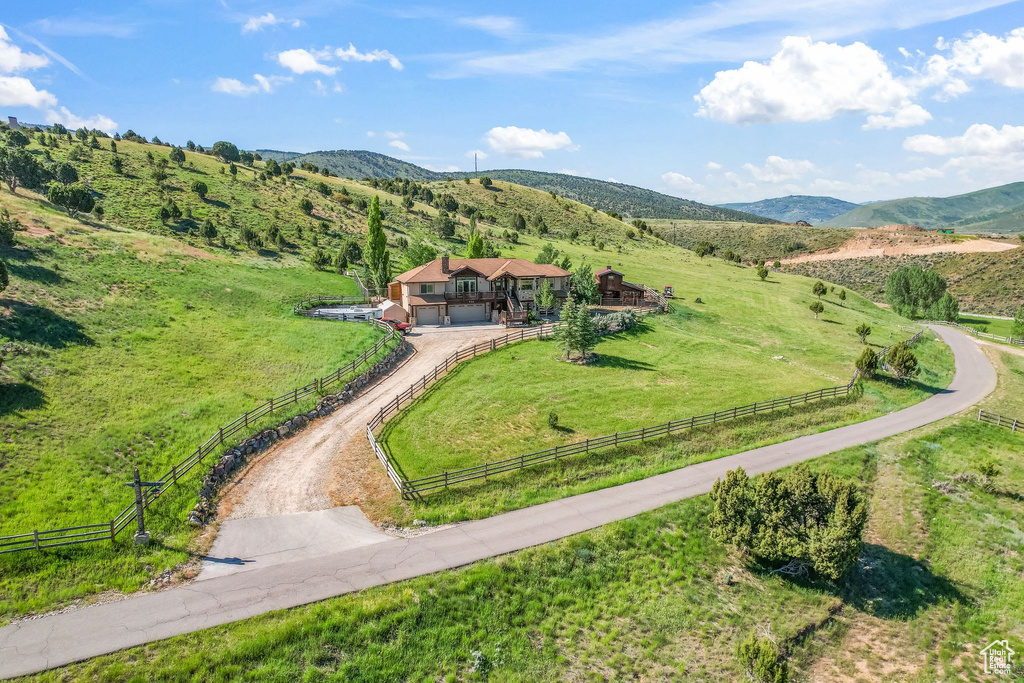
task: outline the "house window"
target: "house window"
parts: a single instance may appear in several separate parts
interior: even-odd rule
[[[477,279],[475,278],[457,278],[456,283],[456,292],[460,292],[464,293],[469,292],[477,292]]]
[[[434,294],[434,285],[432,282],[427,284],[420,284],[420,294]]]
[[[528,279],[524,280],[519,280],[519,289],[522,291],[531,291],[534,289],[534,285],[535,281],[532,279]]]

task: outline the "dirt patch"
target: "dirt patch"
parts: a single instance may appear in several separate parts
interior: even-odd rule
[[[835,250],[802,255],[781,260],[783,264],[794,264],[811,262],[892,256],[904,256],[949,253],[959,254],[1000,252],[1018,248],[1018,246],[1007,241],[999,241],[988,239],[979,239],[957,240],[945,235],[918,231],[904,231],[892,227],[864,230]]]

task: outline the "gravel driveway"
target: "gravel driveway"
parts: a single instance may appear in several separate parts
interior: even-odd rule
[[[379,408],[458,349],[504,335],[509,331],[495,323],[415,328],[407,337],[414,350],[403,363],[351,402],[292,437],[281,441],[245,470],[226,491],[219,510],[220,519],[253,518],[329,509],[341,505],[358,505],[368,500],[387,498],[397,493],[365,439],[365,425]]]

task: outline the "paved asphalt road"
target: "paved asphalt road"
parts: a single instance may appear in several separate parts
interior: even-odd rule
[[[916,405],[876,419],[682,468],[668,473],[468,523],[413,538],[391,540],[338,553],[192,583],[186,586],[36,619],[0,628],[0,677],[27,674],[184,633],[231,622],[274,610],[292,607],[371,587],[456,567],[555,540],[645,512],[676,501],[709,492],[715,480],[740,465],[753,475],[911,430],[968,409],[996,387],[996,372],[972,339],[950,328],[934,327],[935,331],[949,344],[956,358],[956,374],[948,389]]]

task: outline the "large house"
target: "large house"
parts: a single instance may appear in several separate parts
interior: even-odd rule
[[[611,305],[634,306],[641,305],[644,299],[645,292],[643,287],[623,280],[623,274],[609,265],[595,273],[602,305]]]
[[[444,257],[400,274],[389,287],[388,298],[399,305],[415,324],[426,325],[475,321],[491,321],[509,324],[525,322],[536,292],[548,280],[559,302],[568,296],[570,273],[554,265],[540,264],[517,258],[452,259]]]

